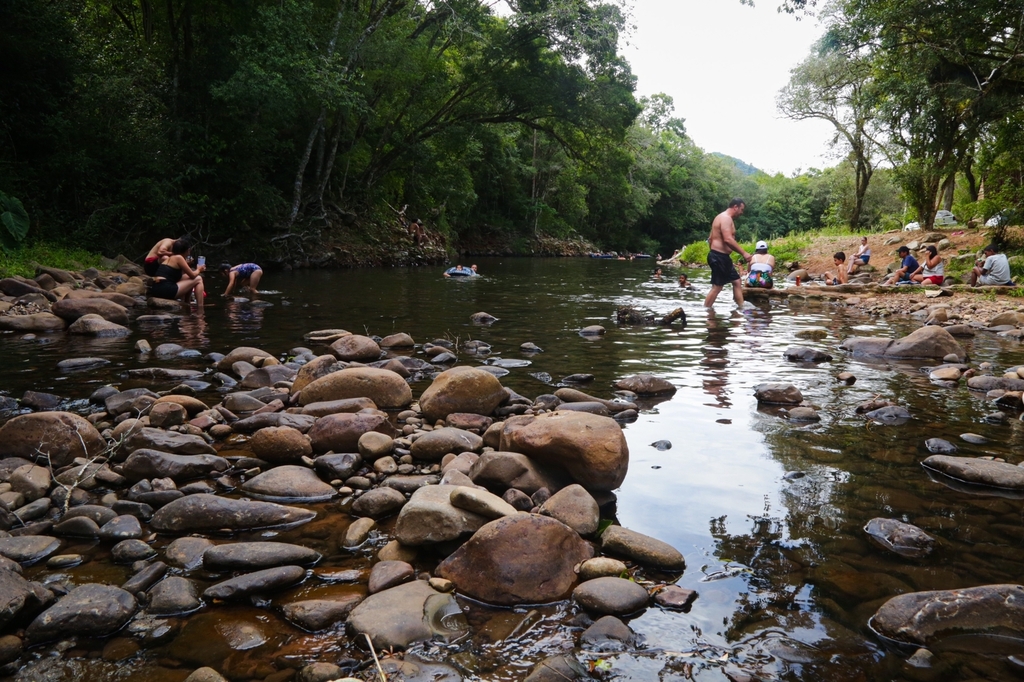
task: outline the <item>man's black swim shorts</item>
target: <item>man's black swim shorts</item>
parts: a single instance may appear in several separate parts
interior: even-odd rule
[[[722,253],[711,249],[707,258],[707,262],[711,270],[711,281],[712,285],[723,286],[739,279],[740,277],[734,266],[729,254]]]

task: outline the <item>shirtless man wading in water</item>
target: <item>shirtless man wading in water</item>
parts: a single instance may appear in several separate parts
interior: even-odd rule
[[[737,306],[742,306],[744,302],[740,277],[731,260],[730,252],[734,251],[742,256],[745,262],[750,262],[752,257],[743,250],[736,240],[734,218],[742,215],[745,209],[745,202],[738,198],[730,201],[728,208],[713,220],[709,241],[710,249],[707,261],[711,271],[711,280],[712,286],[705,300],[705,307],[711,307],[726,284],[731,283],[733,287],[733,296]]]

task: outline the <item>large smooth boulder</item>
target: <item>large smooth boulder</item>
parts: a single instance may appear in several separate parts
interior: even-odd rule
[[[409,334],[402,332],[392,334],[383,338],[379,344],[381,348],[411,348],[415,346],[414,340]]]
[[[398,374],[389,370],[367,367],[352,367],[328,374],[311,382],[303,388],[299,400],[301,405],[307,406],[313,403],[360,398],[368,398],[378,409],[396,409],[408,406],[412,401],[412,391],[405,379]]]
[[[420,406],[425,418],[431,422],[446,418],[449,414],[462,412],[489,416],[506,398],[505,390],[494,375],[484,370],[472,367],[460,366],[443,372],[438,375],[420,397]]]
[[[556,412],[533,416],[523,415],[509,418],[502,429],[500,450],[519,452],[542,464],[563,468],[577,482],[589,490],[610,491],[622,484],[628,468],[629,450],[622,429],[613,419],[583,412]]]
[[[461,429],[449,427],[443,427],[423,434],[412,444],[411,453],[415,459],[430,461],[439,461],[448,453],[459,454],[465,452],[474,452],[480,450],[483,445],[483,439],[478,435]]]
[[[32,460],[49,456],[50,463],[55,467],[63,467],[79,457],[88,459],[99,455],[106,447],[105,441],[93,425],[84,418],[70,412],[42,412],[17,416],[0,427],[0,458],[17,457]]]
[[[988,392],[992,390],[1015,391],[1024,391],[1024,379],[1003,376],[981,375],[970,377],[967,382],[968,387],[972,390]]]
[[[329,347],[332,353],[341,361],[354,362],[365,362],[380,359],[381,351],[380,346],[372,339],[366,336],[353,334],[341,338],[331,343]]]
[[[474,484],[483,486],[490,490],[503,493],[511,487],[530,495],[543,488],[553,491],[563,487],[562,476],[546,467],[541,466],[522,453],[498,451],[491,451],[482,453],[471,466],[467,474]]]
[[[1004,634],[1010,632],[1019,636],[1024,633],[1024,585],[998,584],[961,589],[918,592],[898,595],[881,606],[870,621],[870,626],[883,636],[899,641],[925,646],[947,635],[978,633]]]
[[[242,484],[241,488],[244,492],[263,497],[307,502],[328,499],[336,494],[335,489],[320,479],[313,470],[305,466],[293,465],[284,465],[273,468],[258,475]]]
[[[61,318],[49,312],[43,312],[26,315],[0,315],[0,330],[5,331],[32,332],[52,332],[63,331],[67,323]]]
[[[315,564],[321,559],[321,554],[314,550],[298,545],[282,542],[269,542],[257,541],[231,543],[213,546],[205,550],[202,555],[202,563],[206,569],[216,571],[250,570],[269,568],[286,565],[298,565],[303,566]]]
[[[956,339],[943,328],[933,325],[920,328],[905,337],[898,339],[888,346],[885,352],[885,357],[902,358],[936,358],[941,359],[948,355],[955,355],[961,363],[967,358],[966,352]]]
[[[437,592],[424,581],[416,580],[371,595],[352,610],[347,621],[349,632],[355,636],[368,635],[375,649],[403,649],[415,642],[438,637],[458,636],[465,633],[465,627],[456,630],[452,626],[459,621],[464,625],[459,606],[451,595]]]
[[[617,381],[614,385],[617,390],[628,390],[641,396],[660,395],[669,395],[674,394],[677,390],[675,386],[666,380],[649,374],[639,374],[623,378]]]
[[[294,379],[290,390],[292,394],[297,393],[313,382],[334,372],[338,371],[344,367],[344,363],[339,363],[333,355],[322,355],[316,357],[307,363],[300,367]]]
[[[226,459],[213,455],[180,455],[149,449],[134,450],[123,464],[121,473],[130,480],[135,481],[151,478],[170,478],[176,481],[188,480],[207,476],[213,473],[227,470],[231,465]]]
[[[182,533],[221,530],[247,530],[296,525],[307,522],[317,516],[314,511],[265,502],[240,500],[207,494],[194,494],[177,499],[159,509],[154,515],[150,524],[156,531]]]
[[[356,452],[358,448],[358,440],[365,433],[373,431],[394,437],[398,434],[385,413],[379,412],[361,413],[340,413],[328,415],[317,420],[308,432],[314,452],[322,453],[329,451],[340,452]]]
[[[0,537],[0,556],[23,565],[31,565],[52,554],[60,545],[60,540],[54,537],[38,535]]]
[[[142,305],[142,303],[131,296],[113,291],[94,291],[86,289],[78,289],[68,292],[64,297],[65,300],[69,299],[92,298],[102,298],[113,302],[127,309]]]
[[[259,429],[251,438],[249,444],[255,456],[272,463],[279,464],[298,462],[304,457],[312,456],[313,450],[309,437],[298,430],[291,427],[284,426]]]
[[[92,314],[97,315],[106,320],[121,325],[127,325],[129,321],[128,311],[125,307],[104,298],[94,298],[71,299],[66,298],[56,302],[51,307],[52,313],[68,322],[72,322],[86,315]]]
[[[538,515],[518,514],[493,521],[480,528],[471,538],[437,567],[436,574],[452,581],[461,593],[485,602],[504,605],[546,603],[565,598],[576,584],[575,565],[592,557],[594,549],[571,529],[557,520]]]
[[[1015,490],[1024,490],[1024,468],[1004,462],[967,457],[959,457],[947,455],[932,455],[921,462],[924,467],[958,480],[973,484]]]
[[[102,637],[114,633],[124,626],[137,609],[137,602],[131,594],[120,588],[107,585],[89,583],[75,588],[35,619],[28,627],[26,633],[29,639],[37,642],[69,636]]]
[[[414,546],[434,544],[457,540],[478,530],[491,519],[456,507],[451,502],[451,493],[455,490],[455,486],[445,485],[427,485],[417,489],[399,513],[395,528],[395,536],[403,545]]]
[[[87,314],[77,319],[68,326],[68,333],[101,338],[120,338],[129,336],[132,332],[127,327],[105,319],[97,314]]]

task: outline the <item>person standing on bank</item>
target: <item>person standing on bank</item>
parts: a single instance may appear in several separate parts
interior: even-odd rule
[[[710,249],[707,261],[711,271],[711,288],[704,302],[705,307],[711,307],[726,284],[732,283],[733,289],[733,297],[738,307],[744,303],[740,276],[733,265],[730,253],[737,252],[745,262],[751,262],[752,256],[746,253],[736,240],[734,219],[744,213],[745,203],[742,199],[736,198],[730,201],[728,208],[714,219],[708,240]]]

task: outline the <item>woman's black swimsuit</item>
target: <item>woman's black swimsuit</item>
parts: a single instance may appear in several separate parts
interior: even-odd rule
[[[150,297],[174,300],[178,298],[178,288],[177,284],[180,280],[183,274],[182,270],[171,267],[161,263],[158,267],[154,276],[164,278],[163,280],[153,283],[148,292]]]

